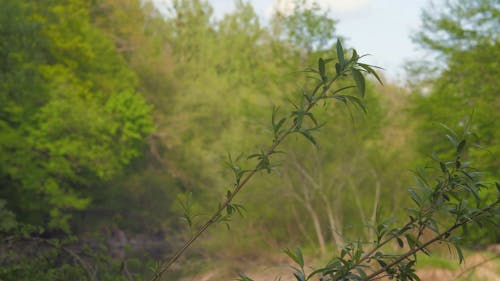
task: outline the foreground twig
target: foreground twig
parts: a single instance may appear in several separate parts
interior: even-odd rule
[[[454,225],[450,227],[445,231],[440,234],[429,240],[423,244],[413,249],[402,255],[397,259],[376,271],[367,276],[364,280],[366,281],[370,280],[374,280],[375,277],[385,272],[389,269],[398,264],[402,261],[420,251],[421,251],[430,245],[448,236],[455,230],[463,225],[468,223],[474,219],[488,211],[500,203],[500,199],[497,199],[495,202],[478,212],[468,220],[463,220],[454,224]]]
[[[335,70],[336,74],[329,80],[325,66],[331,59],[327,60],[319,59],[318,64],[318,70],[312,69],[307,69],[306,72],[311,72],[317,75],[319,82],[311,93],[304,93],[302,99],[302,104],[298,106],[294,104],[296,110],[292,112],[290,117],[294,117],[292,123],[287,130],[281,131],[280,128],[290,118],[283,118],[275,125],[273,111],[273,127],[275,135],[271,146],[260,154],[249,156],[249,158],[257,157],[259,161],[254,169],[250,170],[246,176],[240,180],[239,176],[233,191],[228,191],[227,197],[210,219],[203,224],[193,235],[190,239],[181,246],[169,260],[161,264],[150,280],[154,281],[159,279],[202,234],[212,225],[220,220],[225,209],[230,213],[231,205],[233,200],[236,196],[248,183],[257,172],[264,169],[269,172],[271,171],[269,160],[272,154],[277,153],[276,149],[287,137],[293,133],[300,133],[315,145],[316,143],[310,132],[320,127],[313,115],[311,111],[319,101],[333,98],[341,101],[345,103],[349,102],[365,110],[363,104],[357,97],[350,95],[338,95],[342,91],[356,87],[363,97],[365,90],[365,82],[362,73],[363,72],[373,75],[380,81],[380,79],[370,65],[359,63],[357,61],[361,58],[354,49],[352,56],[349,60],[344,58],[344,52],[339,41],[337,43],[337,53],[338,63],[335,64]],[[330,91],[331,86],[338,78],[346,76],[350,72],[357,86],[340,87],[334,91]],[[317,127],[309,128],[303,128],[303,122],[308,117]]]

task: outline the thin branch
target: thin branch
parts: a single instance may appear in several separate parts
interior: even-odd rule
[[[66,247],[55,244],[52,242],[48,240],[40,238],[27,238],[28,242],[30,240],[43,244],[45,244],[56,249],[60,249],[68,254],[79,264],[81,268],[85,270],[86,273],[89,280],[96,280],[95,272],[88,263],[83,260],[80,256],[70,249]]]
[[[444,237],[447,236],[457,228],[470,222],[475,218],[476,218],[492,208],[500,202],[500,198],[493,203],[484,208],[466,220],[461,221],[456,223],[445,231],[431,239],[425,243],[409,251],[392,262],[376,271],[371,274],[364,279],[366,281],[370,280],[374,280],[373,278],[382,273],[386,271],[396,265],[410,256],[424,249],[435,242],[440,240]]]
[[[260,169],[264,163],[262,159],[255,167],[241,182],[222,204],[218,209],[206,223],[202,225],[200,229],[179,249],[175,253],[170,259],[159,267],[159,269],[149,281],[155,281],[159,279],[180,257],[211,225],[217,222],[225,208],[230,204],[235,197],[247,184],[250,180]],[[321,99],[325,97],[334,81],[343,75],[343,72],[335,75],[326,86],[322,83],[317,86],[313,92],[313,97],[318,90],[322,89],[321,94],[306,106],[305,113],[309,112]],[[298,128],[299,124],[293,123],[289,129],[283,132],[280,137],[275,140],[264,155],[266,159],[273,154],[276,148],[281,142]]]
[[[358,264],[359,265],[366,261],[370,259],[373,254],[386,244],[396,238],[400,236],[407,230],[409,230],[407,228],[416,221],[415,219],[411,219],[408,223],[403,226],[397,234],[390,233],[392,234],[385,240],[372,249],[371,251],[364,255],[363,259],[362,257]]]

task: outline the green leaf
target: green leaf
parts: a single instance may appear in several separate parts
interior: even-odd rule
[[[347,104],[347,98],[343,95],[337,95],[332,97],[334,98],[341,101],[345,104]]]
[[[466,142],[465,138],[464,140],[463,140],[458,144],[457,149],[457,154],[461,154],[465,146]]]
[[[412,250],[414,249],[416,244],[416,240],[414,236],[410,234],[405,234],[405,237],[407,241],[408,245]]]
[[[344,87],[337,89],[333,91],[331,91],[331,95],[335,95],[340,92],[350,88],[354,88],[356,86],[347,86],[345,87]]]
[[[410,189],[408,192],[409,192],[411,198],[417,205],[417,206],[421,207],[422,203],[422,199],[420,197],[415,191]]]
[[[317,127],[318,125],[318,123],[316,119],[312,113],[311,112],[307,112],[305,115],[309,117],[313,122]]]
[[[241,274],[240,272],[238,281],[255,281],[246,275],[242,273]]]
[[[405,247],[404,246],[403,240],[401,238],[397,237],[396,239],[397,239],[398,244],[400,247],[401,248]]]
[[[344,52],[343,47],[342,47],[340,39],[338,39],[337,42],[336,47],[337,57],[339,62],[342,66],[345,65]]]
[[[446,165],[442,162],[439,163],[441,169],[443,173],[447,173],[448,170],[447,169]]]
[[[240,204],[232,204],[235,209],[241,217],[244,217],[243,213],[244,212],[242,211],[247,212],[246,208],[242,205]]]
[[[464,257],[461,249],[456,243],[452,243],[455,248],[459,259],[459,263],[461,264],[464,260]]]
[[[370,65],[359,63],[358,65],[360,66],[375,77],[382,86],[384,84],[376,72]]]
[[[276,125],[275,130],[276,128],[276,131],[277,133],[282,126],[286,120],[286,118],[282,118]]]
[[[365,106],[361,99],[358,98],[358,97],[347,95],[344,96],[353,104],[359,108],[362,109],[365,114],[367,114],[367,111]]]
[[[353,49],[353,53],[350,61],[352,62],[356,62],[359,58],[359,56],[356,51],[357,50]]]
[[[284,252],[296,263],[302,268],[304,267],[304,261],[302,253],[299,247],[297,247],[294,254],[290,249],[289,251],[288,247]]]
[[[298,247],[297,246],[295,253],[298,259],[299,263],[302,269],[304,266],[304,261],[302,253],[300,248]]]
[[[318,67],[319,73],[323,81],[326,80],[325,63],[323,59],[321,58],[319,58],[318,61]]]
[[[365,93],[365,81],[363,76],[360,71],[354,68],[351,68],[351,72],[354,80],[355,80],[356,86],[361,96],[364,97]]]
[[[305,276],[300,270],[296,269],[296,272],[295,270],[294,275],[297,281],[306,281],[306,277]]]
[[[318,145],[316,141],[313,136],[308,132],[310,131],[304,130],[299,130],[298,132],[301,134],[308,140],[317,147]]]
[[[339,75],[340,75],[343,69],[340,64],[341,63],[336,63],[335,66],[336,74]]]
[[[273,125],[274,138],[277,139],[280,133],[280,130],[282,126],[285,122],[286,120],[286,118],[281,118],[276,124],[276,116],[279,110],[279,108],[277,107],[273,107],[272,116],[272,127]]]
[[[260,159],[261,155],[262,154],[259,154],[255,153],[257,154],[252,154],[247,157],[247,159],[257,158]]]
[[[307,68],[302,71],[303,72],[307,72],[320,73],[318,71],[312,68]]]
[[[376,259],[376,260],[380,265],[381,267],[385,268],[387,265],[388,264],[381,259]]]

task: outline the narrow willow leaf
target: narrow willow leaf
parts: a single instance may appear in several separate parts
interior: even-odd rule
[[[398,237],[396,238],[398,243],[400,247],[401,248],[405,247],[404,246],[403,240],[400,238]]]
[[[318,123],[316,119],[312,113],[311,112],[307,112],[306,114],[313,122],[317,127],[318,125]]]
[[[386,264],[382,259],[376,259],[376,260],[380,265],[381,267],[385,268],[387,266],[387,262]]]
[[[354,96],[346,95],[345,97],[353,104],[359,108],[362,109],[365,114],[367,114],[367,111],[365,106],[361,99],[358,99],[360,98]]]
[[[332,98],[334,98],[341,101],[345,104],[347,104],[347,98],[343,95],[337,95]]]
[[[340,64],[343,65],[345,64],[344,54],[343,47],[342,47],[340,39],[338,39],[337,42],[336,46],[337,56],[338,59]]]
[[[307,68],[302,71],[300,72],[309,72],[318,73],[318,71],[312,68]]]
[[[297,131],[301,134],[308,140],[317,147],[318,145],[315,139],[314,138],[308,131],[304,130],[299,130],[301,131]]]
[[[461,249],[457,244],[453,243],[453,244],[455,248],[459,259],[459,263],[461,264],[464,260],[464,257]]]
[[[412,236],[414,235],[409,234],[405,234],[405,237],[407,241],[408,245],[412,250],[414,249],[416,244],[416,239]]]
[[[367,276],[367,275],[363,269],[359,267],[355,267],[355,269],[362,278],[362,280],[365,280]]]
[[[256,158],[260,158],[261,154],[253,154],[251,155],[250,155],[246,158],[249,159]]]
[[[279,107],[273,106],[272,113],[272,124],[274,128],[276,124],[275,121],[276,118],[275,118],[278,111],[279,111]]]
[[[350,61],[352,62],[356,62],[359,58],[359,56],[356,51],[357,50],[353,49],[353,53]]]
[[[446,136],[451,143],[456,147],[457,147],[458,143],[457,145],[457,140],[453,137],[447,134]]]
[[[232,204],[233,206],[241,217],[244,217],[244,212],[247,212],[246,208],[243,205],[239,204]]]
[[[241,273],[240,272],[238,281],[255,281],[246,275]]]
[[[331,91],[331,95],[334,95],[340,92],[350,88],[354,88],[356,86],[347,86],[345,87],[344,87],[337,89],[333,91]]]
[[[298,263],[301,267],[302,269],[304,266],[304,260],[303,255],[300,248],[298,247],[297,246],[295,253],[298,259],[299,263]]]
[[[458,144],[457,149],[457,154],[461,154],[465,146],[466,142],[466,140],[463,140]]]
[[[363,76],[360,71],[354,68],[352,68],[351,71],[354,81],[355,79],[356,86],[361,96],[364,97],[365,93],[365,81]]]
[[[304,275],[301,271],[297,270],[296,271],[294,274],[294,275],[297,280],[298,281],[307,281],[306,277]]]
[[[418,207],[421,207],[422,201],[419,195],[413,190],[410,190],[408,191],[412,200],[416,203]]]
[[[382,86],[383,84],[383,83],[379,76],[376,72],[370,65],[359,63],[358,65],[360,66],[375,77]]]
[[[446,173],[447,171],[446,165],[442,162],[439,163],[441,169],[443,173]]]
[[[325,63],[323,59],[321,58],[319,58],[318,61],[318,67],[319,73],[323,80],[325,80],[322,78],[326,77],[325,67]]]
[[[302,254],[300,248],[297,247],[295,253],[293,253],[290,249],[286,249],[284,252],[297,264],[302,267],[304,266],[304,262]]]
[[[453,130],[444,124],[439,122],[438,123],[438,124],[449,132],[450,132],[454,139],[457,139],[458,137],[457,133]],[[456,142],[456,140],[454,144],[455,146],[457,145]]]

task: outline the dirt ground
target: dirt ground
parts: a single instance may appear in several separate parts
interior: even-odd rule
[[[444,269],[432,268],[425,268],[418,271],[418,274],[422,281],[432,281],[436,280],[451,281],[459,280],[464,281],[500,281],[500,268],[498,258],[492,260],[491,257],[488,257],[483,254],[478,253],[471,256],[467,257],[463,265],[456,271],[452,271]]]
[[[500,281],[500,258],[497,253],[497,258],[492,259],[492,255],[486,255],[483,253],[477,253],[467,257],[464,263],[457,270],[453,271],[447,269],[427,267],[417,270],[418,275],[422,281]],[[276,260],[269,266],[259,266],[250,261],[245,271],[247,275],[256,281],[295,281],[291,273],[290,267],[285,260]],[[241,270],[236,269],[231,271],[217,270],[213,270],[201,275],[183,279],[182,281],[232,281],[237,280],[237,272]],[[380,280],[389,280],[387,279],[377,279]]]

